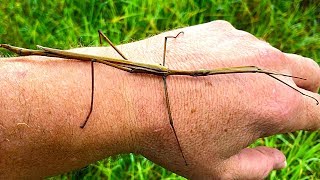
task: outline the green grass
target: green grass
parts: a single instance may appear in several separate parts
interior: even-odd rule
[[[320,62],[320,4],[315,0],[294,0],[290,1],[270,0],[233,0],[225,1],[221,0],[201,1],[181,0],[177,1],[135,0],[107,1],[89,0],[85,1],[61,0],[44,1],[32,0],[19,1],[11,0],[3,0],[0,7],[0,43],[7,43],[18,46],[33,48],[38,44],[51,47],[62,48],[68,48],[82,46],[98,46],[98,37],[97,30],[102,29],[111,40],[117,44],[141,39],[170,29],[207,22],[218,19],[223,19],[232,23],[235,27],[249,32],[267,41],[272,45],[286,52],[301,54]],[[269,179],[320,179],[320,132],[309,132],[301,131],[294,133],[275,136],[258,140],[254,145],[265,145],[278,148],[283,151],[288,159],[288,167],[283,170],[271,172]],[[105,159],[87,167],[77,171],[54,177],[51,179],[74,179],[95,177],[96,179],[100,177],[110,179],[184,179],[154,164],[142,157],[130,154]],[[8,56],[8,51],[0,50],[0,55]]]

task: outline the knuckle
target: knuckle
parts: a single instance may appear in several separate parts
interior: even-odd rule
[[[269,45],[266,46],[261,48],[260,47],[258,54],[259,64],[261,64],[265,66],[270,67],[274,70],[278,69],[282,69],[287,63],[288,65],[288,61],[284,53],[283,53],[279,50]]]
[[[239,38],[244,39],[247,41],[252,40],[250,41],[255,41],[259,39],[250,33],[242,30],[235,30],[235,33]]]
[[[235,29],[232,25],[232,24],[227,21],[221,20],[214,20],[216,21],[212,21],[207,24],[215,28],[219,27],[217,28],[221,29],[226,29],[224,30],[229,29],[231,29],[229,30],[234,29]]]
[[[319,69],[319,71],[320,71],[319,67],[320,69],[320,67],[318,63],[312,59],[310,58],[306,58],[312,65],[314,68]]]
[[[307,60],[305,61],[311,65],[309,66],[315,69],[315,72],[318,72],[320,75],[320,68],[319,64],[315,61],[313,59],[304,57],[305,60]],[[320,76],[318,76],[319,78],[320,80]]]

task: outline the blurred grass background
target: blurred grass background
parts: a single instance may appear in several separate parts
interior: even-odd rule
[[[270,0],[231,0],[227,1],[219,0],[198,1],[186,0],[159,1],[153,0],[126,0],[110,1],[88,0],[84,1],[66,0],[53,0],[49,1],[31,0],[1,0],[0,13],[0,42],[33,49],[38,44],[46,46],[64,49],[82,46],[95,46],[99,45],[97,30],[101,28],[111,40],[116,44],[138,40],[174,28],[188,26],[220,19],[229,21],[237,28],[247,31],[264,40],[282,51],[300,54],[311,58],[320,63],[320,4],[318,0],[294,0],[290,1]],[[288,166],[282,170],[272,172],[268,179],[320,179],[320,132],[312,132],[300,131],[297,132],[260,139],[254,145],[264,145],[279,148],[287,156]],[[53,179],[171,179],[185,179],[174,174],[140,156],[129,154],[104,159],[80,170],[49,178]],[[0,50],[0,55],[5,56],[11,55],[6,50]]]

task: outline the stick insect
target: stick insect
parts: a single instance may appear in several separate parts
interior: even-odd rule
[[[280,79],[275,76],[282,76],[306,80],[305,78],[298,77],[280,73],[264,69],[254,66],[245,66],[222,68],[210,69],[188,70],[180,70],[170,69],[165,66],[165,60],[167,45],[168,38],[175,39],[184,32],[180,32],[175,36],[166,36],[164,41],[163,60],[162,65],[149,64],[137,62],[129,61],[106,36],[99,30],[98,33],[99,33],[100,45],[102,44],[102,39],[105,39],[113,48],[123,59],[82,54],[51,48],[40,46],[36,46],[41,50],[34,50],[17,47],[6,44],[0,44],[0,47],[4,48],[17,54],[21,56],[35,55],[55,57],[63,58],[68,59],[74,59],[83,61],[87,61],[91,62],[91,78],[92,84],[90,109],[84,121],[80,126],[81,128],[85,127],[88,121],[93,110],[94,90],[94,62],[101,63],[131,73],[137,73],[150,74],[162,77],[164,85],[164,93],[168,116],[170,126],[174,134],[180,152],[184,161],[185,165],[188,165],[179,140],[173,121],[170,105],[169,96],[167,88],[167,83],[166,78],[169,76],[191,76],[195,77],[200,76],[205,76],[221,74],[242,73],[261,73],[266,75],[274,79],[296,91],[301,94],[315,100],[317,105],[319,104],[319,101],[315,98],[303,92]]]

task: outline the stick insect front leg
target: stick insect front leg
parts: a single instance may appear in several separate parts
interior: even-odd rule
[[[180,151],[183,158],[186,166],[188,165],[187,161],[186,161],[184,153],[183,153],[181,145],[177,135],[177,133],[175,129],[173,120],[171,110],[169,96],[168,97],[167,80],[166,82],[167,75],[163,75],[162,77],[164,85],[165,98],[166,102],[167,109],[170,125],[172,129]],[[177,38],[180,34],[184,34],[183,33],[182,31],[175,36],[166,36],[165,38],[164,45],[163,60],[163,64],[161,65],[165,66],[165,62],[166,52],[167,42],[168,38]]]

